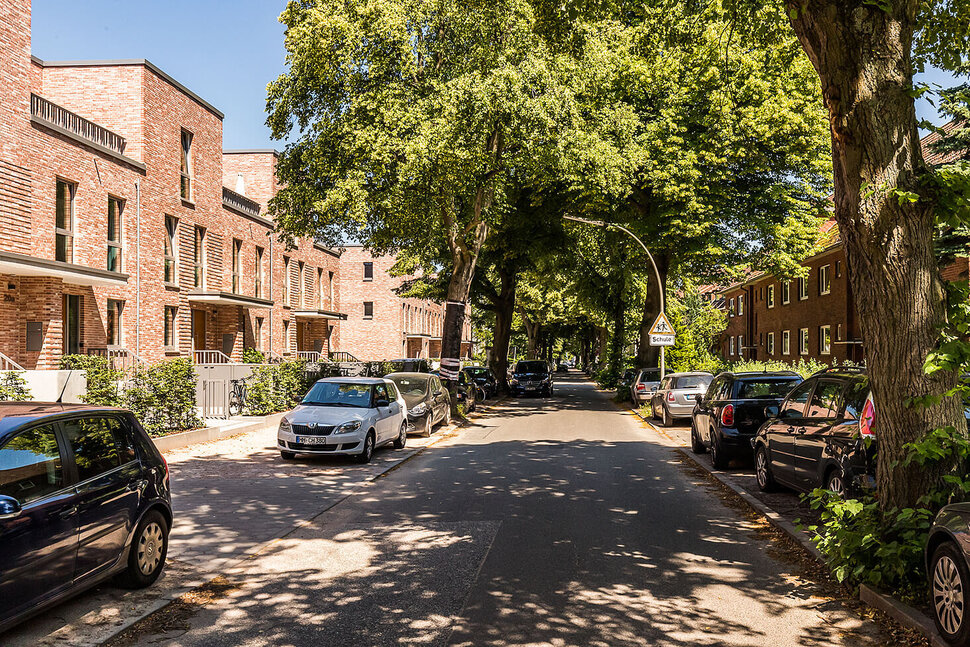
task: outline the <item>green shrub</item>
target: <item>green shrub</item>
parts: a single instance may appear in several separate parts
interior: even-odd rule
[[[265,354],[260,350],[253,348],[245,348],[243,351],[243,362],[251,364],[260,364],[265,363]]]
[[[294,408],[305,395],[314,381],[321,372],[331,372],[332,365],[323,362],[316,372],[308,372],[307,367],[308,363],[302,359],[278,364],[257,366],[246,380],[247,391],[246,410],[249,415],[266,415]]]
[[[727,369],[736,372],[751,371],[755,372],[766,371],[793,371],[806,378],[815,373],[828,367],[830,365],[811,359],[800,359],[795,362],[791,363],[775,360],[764,361],[746,360],[732,363],[728,365]],[[847,362],[843,364],[849,366],[854,365]]]
[[[84,371],[87,382],[87,389],[85,394],[80,397],[83,402],[100,406],[122,406],[122,399],[119,388],[119,383],[124,377],[124,372],[112,368],[107,357],[95,355],[76,355],[66,355],[61,358],[60,367],[64,370],[79,370]]]
[[[6,371],[0,379],[0,400],[5,401],[26,401],[31,399],[31,393],[21,372],[13,371]]]
[[[194,428],[203,424],[196,409],[196,392],[197,378],[193,364],[188,358],[177,358],[158,363],[136,372],[132,379],[123,391],[122,398],[123,406],[131,410],[150,434],[154,436],[169,432]]]

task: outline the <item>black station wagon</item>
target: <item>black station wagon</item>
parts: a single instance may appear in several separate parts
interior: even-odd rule
[[[172,520],[168,470],[164,459],[132,414],[122,410],[89,406],[40,403],[0,403],[0,632],[42,610],[114,575],[122,584],[132,588],[149,586],[159,577],[164,566]]]

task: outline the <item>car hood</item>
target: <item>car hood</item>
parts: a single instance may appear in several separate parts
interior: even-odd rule
[[[357,420],[364,420],[369,414],[370,409],[344,407],[310,406],[299,405],[285,417],[292,424],[306,424],[312,422],[323,425],[334,426]]]
[[[427,395],[412,395],[401,393],[402,396],[408,409],[411,410],[419,404],[425,402]]]

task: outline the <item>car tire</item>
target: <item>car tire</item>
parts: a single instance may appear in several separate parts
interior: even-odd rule
[[[167,554],[169,529],[167,521],[160,511],[156,509],[145,514],[134,533],[129,551],[127,567],[118,577],[118,583],[127,588],[134,589],[148,587],[158,579],[164,568]]]
[[[691,432],[691,449],[693,453],[698,455],[706,453],[707,449],[706,447],[697,435],[695,422],[692,420],[690,434]]]
[[[393,445],[395,449],[402,449],[406,446],[407,434],[407,423],[405,420],[401,425],[399,434],[397,438],[393,441]]]
[[[365,464],[369,463],[372,459],[374,450],[375,441],[373,432],[368,432],[364,440],[364,444],[360,453],[355,456],[355,458],[358,463]]]
[[[432,433],[433,421],[432,422],[433,414],[429,412],[425,419],[424,430],[423,428],[422,435],[425,437],[431,437]]]
[[[287,451],[282,451],[281,449],[280,453],[283,460],[294,460],[296,457],[296,453]]]
[[[829,472],[826,477],[824,485],[825,489],[834,492],[840,496],[844,497],[845,493],[845,480],[840,470],[833,468]]]
[[[712,430],[710,434],[710,447],[709,451],[711,460],[712,468],[719,470],[723,470],[728,467],[729,461],[724,452],[718,440],[716,432]]]
[[[766,492],[774,491],[777,487],[776,482],[771,472],[770,464],[768,457],[767,450],[764,445],[759,445],[755,451],[755,467],[756,479],[760,490]]]
[[[670,414],[669,411],[665,405],[661,405],[662,407],[662,418],[661,423],[663,427],[669,427],[673,426],[673,419]]]
[[[970,645],[970,622],[967,617],[967,587],[970,583],[970,571],[961,550],[952,542],[946,541],[936,548],[931,558],[929,568],[929,580],[934,621],[940,633],[946,642],[952,645]]]
[[[446,426],[451,424],[452,417],[450,403],[447,406],[443,421],[443,424]]]

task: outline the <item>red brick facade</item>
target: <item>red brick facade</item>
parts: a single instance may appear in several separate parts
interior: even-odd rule
[[[433,301],[400,297],[393,291],[410,277],[391,276],[390,271],[396,259],[390,256],[376,257],[360,246],[348,246],[343,249],[340,259],[340,290],[343,307],[348,319],[341,325],[341,348],[363,360],[395,359],[416,357],[440,359],[441,337],[445,311],[444,305]],[[462,357],[470,357],[473,352],[470,317],[467,313],[462,338]],[[365,263],[371,263],[371,278],[365,277]],[[364,312],[369,307],[369,315]]]
[[[237,362],[247,346],[282,355],[335,349],[339,316],[338,254],[302,239],[290,250],[273,237],[264,209],[276,189],[273,151],[222,152],[222,113],[147,61],[45,62],[30,56],[30,2],[0,0],[0,322],[6,332],[0,336],[0,352],[26,368],[55,368],[64,352],[116,352],[134,354],[148,362],[203,350],[223,352]],[[109,242],[109,202],[121,212],[115,220],[121,229]],[[190,138],[187,181],[182,172],[182,144]],[[166,254],[167,222],[175,225],[170,254]],[[288,283],[284,288],[284,257],[288,264]],[[55,228],[59,212],[67,227]],[[197,230],[201,234],[196,267]]]

